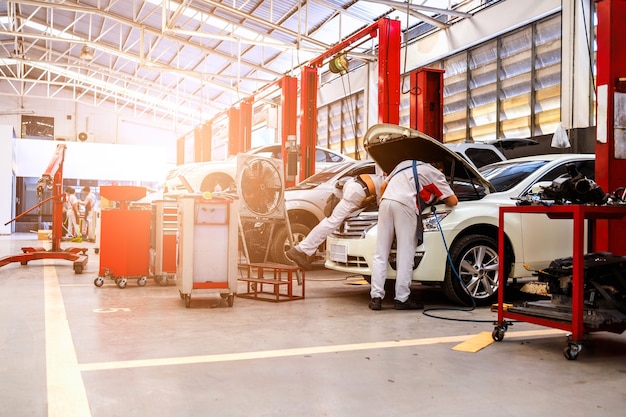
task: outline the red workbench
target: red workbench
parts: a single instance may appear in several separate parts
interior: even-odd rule
[[[504,241],[504,217],[506,213],[529,213],[544,214],[553,219],[573,219],[572,284],[571,322],[515,312],[504,308],[504,279],[500,287],[498,298],[498,321],[492,335],[494,340],[498,341],[502,340],[508,327],[507,319],[520,321],[570,331],[571,335],[564,353],[568,359],[575,359],[582,348],[584,333],[592,330],[585,328],[583,317],[584,311],[584,255],[585,233],[585,220],[590,221],[589,229],[593,231],[593,225],[596,220],[607,219],[620,219],[626,215],[626,206],[559,205],[548,206],[538,205],[500,207],[499,214],[498,248],[499,258],[499,276],[504,277],[505,262]]]

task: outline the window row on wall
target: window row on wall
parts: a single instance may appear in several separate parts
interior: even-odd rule
[[[532,137],[554,133],[560,121],[561,75],[561,14],[547,18],[432,64],[431,68],[444,69],[444,141],[451,142],[466,140],[483,141],[506,138]],[[362,138],[367,128],[364,123],[367,111],[364,105],[365,91],[357,91],[340,100],[318,108],[318,144],[354,157],[357,153],[363,157]],[[408,126],[410,118],[409,80],[407,74],[403,84],[400,108],[400,124]]]
[[[561,73],[561,19],[560,14],[532,24],[526,27],[445,59],[434,67],[444,69],[444,138],[446,142],[465,140],[481,141],[506,138],[531,137],[554,133],[560,121]]]

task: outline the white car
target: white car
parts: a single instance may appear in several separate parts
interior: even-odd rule
[[[176,194],[192,192],[210,192],[231,187],[235,182],[237,167],[237,157],[222,161],[201,162],[185,164],[175,167],[167,174],[164,186],[164,194]],[[318,172],[337,163],[356,161],[351,158],[326,148],[316,147],[315,171]],[[252,149],[246,153],[255,155],[281,159],[281,144],[273,144]],[[188,183],[189,187],[187,187],[181,177]]]
[[[445,161],[445,171],[460,201],[453,209],[439,204],[434,214],[429,207],[422,212],[424,228],[424,243],[417,248],[413,280],[424,283],[441,285],[446,296],[455,303],[485,305],[496,301],[498,289],[502,282],[498,274],[497,234],[499,206],[514,206],[520,200],[532,199],[545,186],[550,186],[554,180],[567,173],[566,165],[573,163],[584,177],[594,178],[594,154],[558,154],[534,156],[514,159],[485,166],[478,172],[435,140],[414,130],[392,125],[380,125],[368,131],[365,140],[366,147],[372,156],[386,171],[404,159],[416,159],[426,161]],[[528,271],[546,267],[554,259],[571,256],[572,229],[570,220],[551,220],[546,216],[530,214],[510,214],[505,217],[506,272],[508,277],[526,277],[532,274]],[[339,230],[327,238],[325,266],[330,269],[362,275],[369,279],[376,242],[377,212],[364,212],[346,220]],[[395,279],[395,253],[391,253],[388,269],[388,279]]]

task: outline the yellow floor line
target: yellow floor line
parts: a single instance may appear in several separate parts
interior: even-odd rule
[[[45,264],[43,272],[44,278],[45,316],[46,365],[48,417],[87,417],[91,416],[86,392],[80,371],[74,346],[68,322],[56,271],[53,262],[44,260]]]
[[[276,358],[283,357],[365,350],[400,347],[404,347],[463,342],[473,337],[473,335],[454,336],[430,338],[351,344],[310,347],[250,352],[233,353],[167,358],[145,359],[123,361],[88,363],[78,365],[81,371],[92,371],[146,367],[182,365],[258,359]],[[512,332],[507,332],[507,338],[522,338],[552,336],[566,333],[559,330],[543,330]]]
[[[475,353],[488,346],[494,342],[491,332],[482,332],[472,337],[453,347],[452,350]],[[550,329],[546,330],[538,330],[514,332],[506,332],[506,338],[529,338],[539,336],[539,337],[563,335],[568,334],[565,331],[557,329]]]
[[[452,350],[474,353],[480,350],[494,342],[491,332],[482,332],[477,335],[453,347]]]

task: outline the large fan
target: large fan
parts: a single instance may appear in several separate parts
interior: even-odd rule
[[[285,215],[283,176],[280,161],[271,158],[249,155],[239,154],[237,161],[237,190],[241,204],[241,217],[253,217],[276,218],[284,219]]]

